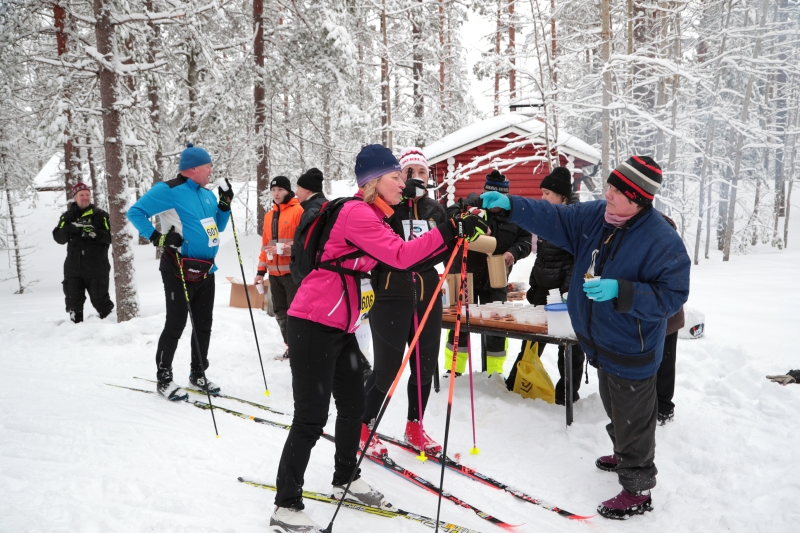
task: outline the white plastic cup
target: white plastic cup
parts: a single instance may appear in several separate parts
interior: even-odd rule
[[[509,311],[506,309],[502,307],[500,308],[498,308],[497,313],[498,313],[498,317],[506,317],[509,315]]]
[[[265,293],[265,289],[262,280],[262,282],[256,284],[255,286],[259,294],[263,295]]]
[[[284,244],[285,243],[276,243],[276,253],[277,255],[281,255],[283,254]]]

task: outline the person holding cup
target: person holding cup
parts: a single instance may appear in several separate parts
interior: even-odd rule
[[[662,359],[668,318],[674,315],[688,299],[691,263],[681,237],[651,205],[661,185],[663,172],[654,160],[646,156],[631,156],[610,173],[605,199],[568,206],[491,192],[482,193],[484,208],[499,207],[510,211],[510,220],[572,254],[575,260],[567,306],[574,330],[590,364],[598,369],[599,393],[610,422],[606,427],[613,446],[613,454],[598,458],[595,464],[601,470],[615,472],[623,489],[618,495],[599,504],[598,513],[607,518],[623,519],[652,510],[651,489],[656,486],[655,437],[658,411],[657,398],[657,372]]]
[[[298,288],[291,275],[290,267],[292,242],[303,213],[303,209],[292,191],[290,180],[284,176],[275,176],[270,183],[270,192],[273,202],[272,209],[265,215],[262,236],[262,248],[259,258],[258,271],[253,283],[258,287],[263,281],[265,275],[269,274],[270,294],[274,311],[286,348],[283,354],[276,359],[288,359],[287,322],[287,314]]]

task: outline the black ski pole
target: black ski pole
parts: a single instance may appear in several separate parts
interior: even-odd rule
[[[461,312],[468,278],[466,260],[468,252],[468,242],[464,239],[463,224],[460,219],[458,223],[459,240],[463,241],[461,272],[461,281],[459,285],[459,291],[456,310],[456,320],[454,332],[453,349],[453,353],[451,361],[451,370],[449,382],[448,401],[446,416],[446,423],[442,454],[440,481],[437,508],[437,521],[435,533],[439,531],[438,521],[440,517],[444,477],[447,460],[447,451],[449,436],[456,371],[457,359],[461,328]]]
[[[188,291],[184,275],[183,265],[182,267],[180,252],[175,251],[176,257],[179,268],[183,288],[189,317],[192,328],[192,336],[198,355],[201,359],[201,363],[200,367],[206,387],[207,396],[214,426],[216,437],[219,438],[215,417],[213,410],[213,406],[210,393],[208,389],[208,380],[205,375],[205,370],[203,367],[202,354],[200,345],[194,323]]]
[[[333,524],[337,516],[343,502],[366,454],[369,445],[376,433],[383,416],[386,411],[405,369],[411,354],[419,340],[420,334],[425,325],[434,305],[434,301],[432,298],[420,322],[420,326],[416,332],[408,348],[398,371],[392,385],[389,390],[383,403],[363,449],[359,457],[344,491],[343,495],[337,506],[328,526],[321,531],[324,533],[332,533]],[[459,239],[445,268],[445,276],[441,279],[434,292],[434,294],[439,292],[443,283],[462,244],[463,239]]]
[[[238,240],[238,236],[236,230],[232,211],[231,210],[230,220],[234,236],[235,244],[237,252],[247,302],[258,355],[265,387],[264,396],[270,396],[270,392],[266,380],[262,357],[258,340],[251,303],[249,296],[249,291],[247,288],[247,284],[243,267],[243,263]],[[223,187],[221,183],[218,185],[224,190],[230,190],[231,186],[227,178],[225,178],[226,187]]]

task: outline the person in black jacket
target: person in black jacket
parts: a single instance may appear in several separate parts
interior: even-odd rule
[[[490,235],[497,240],[495,255],[503,255],[509,273],[514,263],[528,256],[532,249],[532,237],[531,233],[510,222],[509,211],[495,208],[486,211],[487,223],[491,231]],[[467,256],[467,271],[473,274],[473,287],[475,299],[480,303],[490,303],[494,301],[507,301],[507,287],[492,288],[490,284],[487,257],[484,253],[469,252]],[[487,336],[485,342],[485,359],[484,366],[489,374],[495,373],[502,374],[503,366],[507,355],[508,341],[504,336]],[[483,191],[495,191],[508,195],[510,183],[505,176],[495,169],[486,178]],[[466,367],[468,352],[468,345],[465,338],[459,345],[456,368],[457,375],[461,375]],[[445,350],[445,368],[449,374],[452,358],[454,332],[449,330]],[[474,193],[470,193],[464,202],[467,206],[482,208],[482,200]],[[460,256],[455,259],[451,268],[452,273],[461,273]],[[459,209],[457,205],[450,210]]]
[[[530,287],[527,293],[528,302],[537,306],[546,304],[548,292],[552,289],[559,289],[562,297],[568,293],[574,265],[574,257],[568,252],[556,246],[542,238],[538,237],[535,263],[530,276]],[[557,167],[541,182],[542,198],[553,204],[567,205],[578,202],[578,197],[573,193],[570,172],[566,167]],[[573,402],[578,400],[585,356],[579,345],[574,345],[572,351],[572,380]],[[567,384],[564,375],[564,346],[559,344],[558,359],[560,378],[555,387],[555,403],[561,405],[565,405],[565,392]],[[516,377],[516,363],[507,380],[508,389],[513,390]],[[524,342],[516,362],[521,360],[528,343]],[[542,355],[545,344],[539,342],[539,355]]]
[[[362,426],[361,449],[366,443],[373,423],[401,364],[407,343],[411,342],[416,332],[415,316],[421,319],[431,300],[436,300],[418,341],[419,363],[415,349],[409,362],[411,374],[407,387],[408,405],[405,440],[418,450],[424,450],[427,455],[441,452],[441,446],[426,434],[420,424],[429,396],[437,361],[441,339],[442,303],[439,294],[433,294],[440,278],[434,267],[445,257],[441,256],[422,265],[413,272],[396,269],[380,263],[372,270],[372,284],[376,300],[369,313],[369,321],[372,332],[374,356],[374,370],[365,387],[366,405]],[[401,202],[393,207],[394,213],[388,223],[397,234],[408,240],[446,221],[445,209],[439,203],[429,197],[426,188],[428,173],[427,161],[419,148],[408,148],[402,154],[399,161],[406,184]],[[368,453],[382,455],[388,453],[384,445],[376,436],[369,444]]]
[[[83,309],[87,291],[94,308],[102,319],[109,315],[114,307],[109,295],[109,282],[110,264],[108,258],[108,253],[111,237],[108,213],[92,205],[90,189],[84,184],[79,182],[72,189],[73,201],[61,216],[58,225],[52,232],[54,240],[59,244],[67,244],[67,255],[64,265],[64,275],[63,288],[65,296],[66,310],[75,324],[83,321]]]
[[[323,204],[327,202],[323,192],[323,187],[324,175],[318,168],[311,168],[298,178],[296,189],[296,195],[303,210],[300,221],[295,232],[296,239],[303,232],[304,228],[310,224],[317,216]],[[302,280],[302,276],[296,272],[295,262],[293,257],[290,267],[292,278],[299,287]],[[300,243],[295,242],[292,247],[292,254],[302,247]]]

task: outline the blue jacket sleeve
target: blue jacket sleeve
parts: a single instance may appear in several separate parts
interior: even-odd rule
[[[149,219],[153,216],[173,208],[173,205],[169,186],[163,183],[157,183],[128,210],[127,217],[142,237],[150,238],[155,229]]]
[[[511,222],[569,252],[576,256],[576,248],[581,231],[582,220],[587,217],[593,219],[599,203],[604,210],[605,202],[590,202],[568,206],[551,204],[545,200],[534,200],[517,196],[511,196]]]
[[[647,283],[619,279],[619,293],[614,305],[615,311],[622,313],[627,313],[636,318],[647,321],[654,321],[665,320],[678,312],[688,299],[689,293],[691,261],[683,248],[682,241],[678,253],[673,254],[670,250],[663,253],[663,262],[650,268],[645,278],[655,280]]]
[[[221,234],[225,230],[230,219],[231,211],[224,211],[218,208],[215,214],[215,218],[218,230]]]

